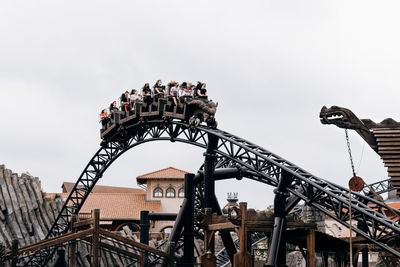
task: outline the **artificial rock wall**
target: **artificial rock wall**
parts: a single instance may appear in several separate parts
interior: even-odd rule
[[[7,251],[11,249],[11,245],[13,240],[17,239],[20,247],[28,245],[44,239],[59,212],[64,204],[61,198],[53,201],[44,198],[44,195],[41,189],[41,184],[39,179],[26,173],[19,175],[4,167],[4,165],[0,165],[0,243],[4,245]],[[101,266],[124,266],[130,264],[131,260],[117,254],[101,250],[100,255],[100,262]],[[91,247],[87,244],[82,243],[78,243],[77,256],[77,262],[78,266],[90,266]],[[137,240],[136,236],[132,234],[128,228],[119,232],[122,236]],[[65,247],[66,260],[68,260],[69,248]],[[11,265],[9,261],[0,265],[7,267]],[[54,266],[54,259],[47,266]],[[120,245],[105,241],[120,248]],[[20,261],[19,265],[23,264]]]

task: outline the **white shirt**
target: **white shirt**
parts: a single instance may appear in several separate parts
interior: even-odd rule
[[[178,88],[176,87],[172,87],[170,90],[170,94],[171,92],[173,96],[178,96]]]

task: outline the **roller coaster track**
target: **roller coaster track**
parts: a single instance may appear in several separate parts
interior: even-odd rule
[[[287,212],[292,208],[292,204],[302,200],[307,204],[316,208],[343,225],[349,227],[348,218],[349,193],[346,188],[315,176],[290,162],[265,149],[234,135],[224,131],[203,126],[193,127],[184,122],[178,121],[150,120],[146,122],[142,121],[130,126],[123,127],[98,150],[89,162],[80,176],[46,237],[50,238],[65,233],[68,229],[72,214],[77,214],[91,191],[108,167],[120,156],[127,151],[139,145],[153,141],[169,141],[186,143],[206,149],[209,135],[218,137],[218,146],[215,151],[218,156],[216,168],[240,167],[255,175],[247,175],[248,178],[276,187],[280,179],[282,171],[289,173],[292,178],[287,190],[291,194],[290,200],[296,200],[287,204]],[[399,236],[400,232],[399,218],[386,216],[385,212],[387,208],[384,204],[373,198],[360,193],[352,192],[352,219],[366,223],[367,227],[359,228],[353,226],[353,231],[375,245],[400,258],[400,253],[389,246],[388,242]],[[31,266],[44,266],[53,254],[54,249],[40,251],[34,254],[26,265]]]
[[[386,193],[394,189],[391,182],[391,179],[386,179],[368,185],[370,186],[365,186],[361,192],[366,195],[373,196],[373,194],[370,190],[369,187],[373,189],[377,194],[381,194]],[[217,266],[221,267],[225,267],[229,264],[230,260],[225,248],[223,248],[216,254],[217,262]],[[251,234],[251,239],[250,241],[253,246],[268,237],[264,233],[260,233],[256,232]],[[299,216],[302,211],[301,207],[297,208],[294,208],[293,211],[288,214],[290,216]],[[234,243],[236,248],[239,249],[239,239],[235,239]]]

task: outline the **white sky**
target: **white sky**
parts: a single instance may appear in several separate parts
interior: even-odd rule
[[[1,115],[0,138],[0,163],[18,173],[27,171],[41,179],[44,190],[48,192],[58,192],[63,181],[75,181],[100,145],[98,112],[127,89],[139,88],[146,82],[154,83],[157,79],[207,82],[210,97],[219,102],[217,117],[220,128],[253,142],[289,160],[316,175],[346,186],[351,173],[343,129],[320,124],[318,116],[321,106],[339,105],[349,108],[360,118],[370,118],[378,122],[389,116],[399,120],[400,72],[399,1],[197,1],[35,1],[2,1],[0,3],[0,111]],[[158,142],[141,146],[125,154],[112,165],[101,180],[100,184],[123,186],[136,186],[135,176],[171,165],[195,173],[203,161],[202,150],[185,145]],[[217,183],[218,197],[223,205],[228,191],[239,192],[240,201],[247,201],[251,207],[262,209],[273,202],[272,188],[246,180]],[[375,153],[366,145],[358,174],[370,183],[388,176],[383,164]],[[350,134],[357,169],[360,161],[363,141],[355,132]]]

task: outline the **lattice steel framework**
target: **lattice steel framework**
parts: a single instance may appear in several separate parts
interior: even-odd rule
[[[218,156],[216,168],[234,167],[240,167],[255,175],[246,175],[251,179],[273,186],[277,186],[282,169],[288,172],[293,178],[287,190],[291,195],[291,199],[304,200],[307,204],[315,207],[345,226],[349,227],[348,221],[349,217],[348,208],[348,189],[317,177],[288,161],[265,149],[234,135],[224,131],[203,126],[194,128],[183,122],[177,121],[154,120],[136,124],[119,130],[111,140],[100,148],[86,166],[71,192],[65,204],[46,238],[61,234],[67,231],[70,220],[73,213],[78,213],[84,202],[96,183],[111,164],[121,155],[135,146],[152,141],[175,141],[190,144],[203,148],[207,147],[207,134],[217,136],[219,140],[216,152]],[[352,227],[354,232],[394,255],[400,258],[400,253],[390,247],[387,242],[399,236],[400,231],[399,218],[388,218],[385,213],[387,209],[385,204],[362,194],[352,192],[352,212],[353,220],[365,221],[368,226],[366,230]],[[46,250],[35,254],[28,263],[29,266],[43,266],[52,254],[53,250]]]

